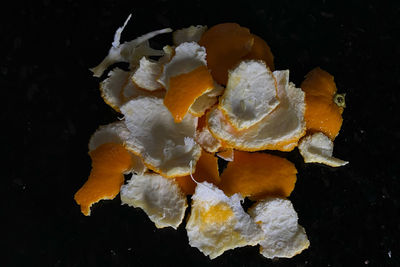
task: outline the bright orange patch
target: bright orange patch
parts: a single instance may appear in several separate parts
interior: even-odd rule
[[[177,76],[170,78],[169,85],[169,89],[166,94],[164,100],[164,104],[169,110],[174,118],[175,122],[181,122],[188,111],[190,107],[195,101],[201,95],[214,87],[213,80],[206,66],[201,66],[188,73],[181,74]]]
[[[328,136],[333,141],[338,134],[342,124],[342,117],[343,107],[339,107],[333,100],[337,90],[336,85],[334,81],[334,77],[327,72],[319,68],[315,68],[309,72],[301,85],[302,90],[305,92],[305,99],[306,105],[305,118],[307,130],[312,133],[317,132],[321,132]]]
[[[263,39],[256,35],[252,34],[254,38],[254,43],[250,52],[250,53],[246,55],[243,59],[254,60],[263,60],[267,65],[270,69],[272,72],[274,69],[274,58],[270,48],[266,42]]]
[[[207,63],[213,77],[218,84],[226,85],[228,77],[228,70],[232,68],[246,55],[251,51],[255,39],[248,29],[241,26],[235,23],[222,23],[224,24],[219,24],[212,27],[203,34],[199,43],[202,46],[206,47],[207,57]]]
[[[112,199],[120,192],[120,188],[124,181],[123,173],[131,168],[131,155],[122,145],[113,143],[105,143],[89,153],[92,160],[92,169],[89,178],[81,188],[77,192],[74,197],[75,201],[81,206],[81,212],[88,217],[90,214],[90,207],[99,201],[105,199]]]
[[[220,181],[219,173],[218,168],[218,159],[214,155],[207,152],[203,150],[201,156],[197,162],[195,171],[193,175],[194,179],[198,182],[206,181],[217,185]],[[196,183],[192,179],[190,176],[183,176],[181,177],[176,177],[175,179],[181,188],[183,192],[187,195],[193,195],[196,187]]]
[[[241,193],[243,197],[249,197],[253,199],[260,199],[269,196],[284,197],[288,197],[294,189],[297,171],[294,164],[283,158],[265,153],[252,153],[239,151],[235,151],[234,156],[234,161],[229,163],[221,176],[221,182],[218,186],[229,196],[237,193]]]
[[[234,216],[234,214],[232,210],[228,205],[224,203],[220,203],[220,204],[213,206],[211,206],[208,210],[203,213],[201,213],[201,220],[206,224],[210,224],[217,223],[222,224],[229,220],[230,218]]]

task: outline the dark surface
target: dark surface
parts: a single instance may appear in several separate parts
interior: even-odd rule
[[[1,88],[6,95],[2,102],[3,148],[6,158],[1,214],[5,226],[1,239],[6,249],[0,265],[7,266],[134,266],[151,265],[176,266],[180,265],[269,266],[400,266],[399,233],[399,147],[400,139],[399,108],[400,94],[399,61],[400,49],[398,44],[400,4],[357,1],[349,1],[345,4],[329,1],[294,3],[290,1],[245,1],[218,6],[214,2],[198,1],[175,2],[171,1],[129,1],[118,3],[113,1],[80,3],[52,1],[34,1],[9,8],[3,7],[1,29],[3,57],[0,62]],[[296,150],[288,155],[298,169],[298,180],[291,199],[311,242],[310,248],[292,259],[268,260],[259,255],[257,248],[249,247],[228,251],[212,262],[196,249],[189,247],[183,225],[176,231],[169,229],[157,230],[141,210],[120,205],[119,198],[96,205],[90,217],[82,216],[72,196],[84,182],[90,171],[90,159],[86,152],[88,139],[98,126],[116,120],[118,115],[102,101],[98,89],[98,79],[92,77],[88,68],[98,64],[108,51],[115,31],[132,11],[133,17],[122,37],[124,41],[156,29],[171,27],[175,29],[197,24],[214,25],[221,22],[237,22],[267,40],[274,54],[277,69],[290,69],[292,81],[299,85],[304,75],[317,65],[333,74],[340,92],[346,92],[347,107],[341,132],[335,141],[335,156],[351,161],[348,166],[334,169],[314,164],[305,165]],[[23,152],[18,148],[21,140],[11,141],[23,130]],[[165,37],[155,39],[154,44],[159,46],[171,40]]]

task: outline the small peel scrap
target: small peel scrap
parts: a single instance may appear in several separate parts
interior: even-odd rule
[[[248,211],[253,220],[260,225],[264,233],[262,242],[260,240],[260,252],[264,257],[271,258],[290,258],[302,252],[303,250],[308,248],[310,243],[303,227],[298,224],[298,217],[290,200],[279,198],[267,198],[258,202],[252,207]]]
[[[261,241],[262,233],[261,229],[250,217],[243,209],[240,203],[242,198],[238,193],[228,198],[223,192],[213,185],[206,182],[197,184],[195,193],[192,197],[192,206],[191,213],[187,222],[186,227],[190,245],[199,249],[205,255],[213,259],[221,255],[227,250],[249,245],[253,246]]]
[[[180,225],[183,219],[187,205],[186,197],[180,190],[178,185],[174,180],[163,177],[157,174],[149,174],[137,175],[133,174],[131,178],[126,185],[122,185],[121,190],[121,202],[130,206],[142,208],[147,215],[148,215],[150,220],[154,222],[157,228],[171,227],[175,229]]]
[[[332,157],[334,144],[332,140],[328,137],[322,133],[314,133],[303,138],[300,142],[298,147],[300,153],[303,157],[305,163],[319,163],[327,165],[333,167],[338,167],[343,166],[349,163],[348,161],[341,160],[337,158]]]

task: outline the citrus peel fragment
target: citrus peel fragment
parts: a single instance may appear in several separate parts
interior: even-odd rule
[[[293,207],[292,203],[288,200],[280,198],[266,198],[252,206],[248,211],[253,220],[259,224],[263,231],[264,235],[263,239],[260,243],[260,252],[263,256],[271,259],[274,258],[290,258],[308,248],[310,243],[303,227],[298,224],[298,217],[296,212]]]
[[[334,77],[327,72],[319,68],[315,68],[308,73],[300,86],[305,93],[306,108],[305,117],[307,129],[310,133],[321,132],[328,136],[333,141],[338,134],[343,121],[342,116],[345,104],[343,95],[336,97],[337,88],[334,81]],[[340,99],[340,102],[336,99]]]
[[[169,88],[164,99],[164,104],[170,111],[176,123],[177,122],[181,122],[197,98],[204,94],[204,93],[213,89],[214,84],[211,76],[206,66],[200,66],[190,72],[178,75],[170,78],[169,83]]]
[[[239,192],[244,197],[249,197],[252,199],[261,199],[270,196],[275,196],[286,197],[290,195],[295,186],[297,170],[293,164],[284,158],[264,153],[253,153],[238,151],[234,151],[234,160],[228,163],[226,168],[221,175],[221,182],[218,186],[229,196]]]
[[[304,98],[304,92],[289,82],[289,70],[284,71],[274,71],[273,73],[277,81],[277,90],[280,103],[270,114],[254,125],[246,129],[238,130],[230,124],[223,112],[216,108],[211,109],[208,115],[207,124],[210,131],[215,137],[226,144],[226,146],[239,150],[250,151],[255,151],[268,149],[272,150],[291,151],[296,147],[299,140],[305,134],[306,130],[304,118],[305,107]]]
[[[95,77],[100,77],[107,68],[113,64],[119,62],[125,62],[130,63],[131,67],[136,65],[143,56],[161,56],[164,54],[163,51],[152,49],[149,45],[148,40],[160,34],[172,32],[172,29],[168,28],[151,32],[143,35],[131,41],[120,44],[120,38],[121,34],[131,17],[130,14],[122,27],[118,28],[114,36],[114,40],[108,54],[99,65],[95,67],[90,69]]]
[[[138,207],[144,210],[149,217],[150,220],[154,222],[157,228],[171,227],[175,229],[179,226],[183,219],[187,205],[186,197],[181,192],[174,180],[166,178],[156,174],[149,174],[137,175],[133,174],[127,184],[121,187],[121,200],[123,204],[127,204],[134,207]]]
[[[246,55],[251,51],[254,41],[254,37],[251,35],[249,30],[235,23],[223,23],[214,26],[207,30],[202,36],[199,42],[200,45],[205,47],[207,52],[207,63],[212,75],[216,82],[222,85],[226,85],[228,77],[228,71],[232,68]]]
[[[90,216],[91,211],[90,209],[93,204],[101,200],[110,199],[114,199],[119,192],[120,188],[124,181],[124,177],[123,173],[131,168],[131,155],[122,145],[113,143],[106,143],[101,145],[89,153],[92,160],[92,169],[89,178],[85,183],[76,193],[74,197],[77,204],[81,206],[81,211],[85,216]]]
[[[121,107],[121,111],[125,117],[125,123],[130,132],[130,137],[125,144],[128,149],[135,154],[140,156],[146,166],[150,169],[167,177],[173,177],[189,175],[192,167],[195,168],[196,163],[201,154],[201,147],[194,141],[194,137],[197,125],[197,118],[187,114],[181,123],[175,123],[167,108],[163,104],[163,100],[158,98],[150,97],[140,97],[131,100]]]
[[[234,127],[239,130],[246,129],[260,121],[273,111],[278,106],[279,102],[277,95],[277,87],[275,77],[266,65],[261,61],[247,60],[249,61],[242,61],[236,68],[232,69],[229,73],[227,86],[224,93],[220,99],[219,108]]]
[[[240,203],[242,199],[238,194],[228,197],[220,190],[210,183],[204,182],[197,185],[195,193],[192,197],[192,207],[190,215],[186,225],[186,228],[190,245],[199,249],[205,255],[213,259],[221,255],[227,250],[249,245],[253,246],[262,240],[262,233],[261,229],[250,217],[243,209]]]
[[[213,184],[218,185],[220,181],[218,166],[218,160],[213,154],[203,151],[196,165],[196,168],[191,178],[191,176],[176,177],[175,179],[181,188],[183,192],[187,195],[193,195],[196,187],[197,183],[203,182],[205,181]]]
[[[129,140],[130,133],[126,126],[124,121],[118,121],[106,125],[100,126],[91,137],[88,144],[89,152],[94,150],[101,145],[107,143],[111,143],[124,145],[127,140]],[[131,168],[128,172],[134,172],[138,174],[143,174],[147,169],[140,157],[130,152],[131,156],[132,164]]]
[[[298,149],[300,153],[304,158],[304,162],[309,163],[321,163],[333,167],[337,167],[347,165],[348,161],[341,160],[337,158],[332,157],[334,144],[332,140],[328,137],[322,133],[314,133],[314,134],[306,136],[300,141]]]

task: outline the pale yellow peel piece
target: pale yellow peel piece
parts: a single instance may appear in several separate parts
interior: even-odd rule
[[[183,219],[187,205],[186,196],[181,191],[178,185],[173,179],[169,179],[156,174],[149,174],[137,175],[133,174],[132,177],[127,184],[121,187],[121,200],[123,204],[127,204],[134,207],[138,207],[144,210],[149,217],[150,220],[154,222],[157,228],[171,227],[175,229],[180,225]]]
[[[253,151],[263,150],[267,149],[272,150],[291,151],[296,147],[299,140],[305,133],[306,130],[304,118],[305,107],[304,98],[304,94],[300,88],[296,88],[292,83],[289,83],[289,71],[274,71],[274,75],[277,81],[278,96],[280,103],[278,107],[262,120],[249,128],[242,130],[235,129],[228,121],[222,112],[218,109],[214,108],[209,112],[207,121],[210,132],[218,139],[224,142],[228,146],[238,150]]]
[[[225,115],[231,124],[238,130],[246,129],[260,121],[273,111],[278,106],[279,102],[277,95],[276,81],[274,76],[264,62],[253,60],[247,60],[241,62],[238,66],[229,72],[227,86],[218,106]]]
[[[341,160],[332,156],[333,150],[334,145],[332,140],[321,132],[306,136],[302,139],[299,144],[299,149],[300,153],[303,157],[305,163],[319,163],[327,165],[333,167],[338,167],[343,166],[349,163],[348,161]]]
[[[258,202],[252,207],[248,211],[253,220],[261,226],[264,234],[263,239],[260,243],[260,252],[264,257],[271,258],[290,258],[302,252],[303,250],[308,248],[310,243],[303,227],[298,224],[298,217],[290,200],[279,198],[268,198]]]
[[[125,117],[125,123],[131,134],[129,139],[126,143],[126,147],[135,154],[140,155],[147,167],[167,177],[175,177],[189,175],[191,168],[190,163],[194,169],[196,164],[201,154],[201,147],[194,141],[194,137],[197,125],[197,118],[187,114],[181,123],[175,123],[167,108],[163,104],[163,100],[155,97],[138,97],[128,102],[121,107],[121,111]]]
[[[197,184],[195,193],[192,197],[192,208],[190,216],[187,222],[186,227],[190,245],[199,249],[204,254],[213,259],[221,255],[227,250],[249,245],[253,246],[261,241],[262,232],[259,226],[251,220],[250,216],[244,211],[240,203],[242,199],[238,194],[228,197],[223,192],[213,185],[206,182]]]

